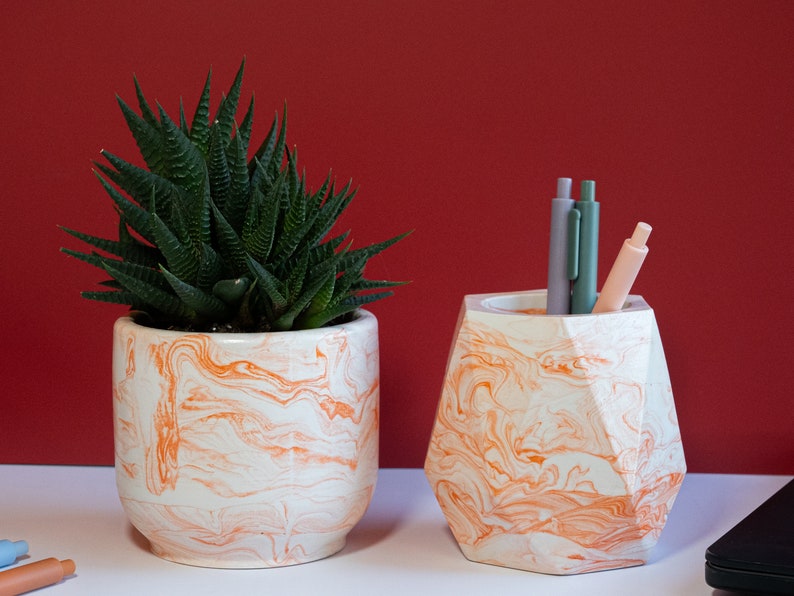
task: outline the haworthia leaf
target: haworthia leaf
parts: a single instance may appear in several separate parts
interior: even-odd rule
[[[180,240],[155,212],[152,216],[152,226],[157,245],[165,257],[169,269],[182,280],[189,281],[195,280],[200,264],[200,254],[196,247],[184,244]]]
[[[266,262],[269,258],[276,235],[276,231],[279,221],[279,198],[285,175],[281,174],[268,194],[265,197],[257,187],[252,190],[253,200],[251,204],[252,208],[247,215],[244,230],[244,241],[247,250],[261,262]],[[252,210],[258,204],[257,211]]]
[[[129,129],[148,168],[153,172],[159,174],[163,171],[163,152],[161,135],[157,121],[151,122],[146,117],[142,118],[129,107],[118,95],[117,100]]]
[[[299,295],[303,288],[304,282],[306,280],[309,257],[308,250],[304,250],[295,260],[287,274],[286,281],[287,295],[291,296],[295,296]]]
[[[287,298],[284,294],[284,289],[280,281],[274,276],[263,266],[250,257],[247,257],[249,271],[256,280],[261,292],[263,292],[270,300],[276,310],[282,311],[288,307],[289,303]]]
[[[223,100],[220,105],[215,119],[220,130],[222,140],[227,143],[230,138],[234,124],[234,120],[238,107],[245,64],[245,59],[243,59],[228,94]]]
[[[137,77],[133,76],[134,83],[135,87],[136,95],[143,118],[145,121],[155,128],[159,128],[159,123],[155,114],[149,105],[145,97]]]
[[[374,243],[365,247],[353,250],[348,254],[347,259],[343,265],[344,267],[349,266],[350,263],[357,259],[363,258],[367,260],[378,254],[387,248],[409,235],[411,232],[409,231],[391,238],[385,241]]]
[[[248,206],[252,199],[246,157],[246,150],[239,133],[235,136],[226,152],[230,177],[228,197],[222,210],[224,215],[233,227],[238,230],[242,228]]]
[[[201,151],[206,156],[208,152],[210,135],[209,128],[209,112],[211,81],[212,72],[210,68],[193,117],[190,129],[190,139]]]
[[[248,270],[248,265],[246,257],[246,251],[242,241],[238,235],[217,207],[212,203],[215,225],[215,232],[217,240],[218,250],[227,265],[231,267],[237,277],[243,276]]]
[[[233,304],[241,300],[251,286],[251,281],[247,278],[237,278],[235,279],[223,279],[217,282],[212,289],[212,293],[227,304]]]
[[[200,265],[196,277],[196,285],[200,290],[210,291],[217,281],[222,278],[227,274],[223,261],[211,245],[207,244],[203,244],[201,248],[201,252]]]
[[[266,168],[270,162],[275,149],[278,127],[278,113],[276,112],[269,131],[262,143],[256,151],[249,164],[249,173],[253,176],[254,171],[258,168],[260,164]]]
[[[301,320],[297,321],[295,328],[314,328],[326,325],[342,316],[350,313],[365,305],[393,295],[393,292],[383,292],[375,294],[370,294],[350,297],[344,302],[331,308],[325,310],[317,314],[310,315]]]
[[[130,305],[134,308],[140,308],[144,306],[143,302],[132,292],[125,290],[114,290],[112,291],[91,291],[81,292],[81,296],[86,299],[114,304]]]
[[[158,105],[162,127],[162,137],[163,141],[165,174],[170,180],[188,191],[195,201],[200,202],[203,198],[205,191],[206,168],[203,156],[171,119],[162,107]]]
[[[123,256],[124,252],[122,244],[120,242],[99,237],[80,232],[63,226],[58,226],[61,230],[102,251],[117,256]]]
[[[225,143],[221,138],[221,132],[217,122],[211,128],[210,144],[207,159],[208,178],[209,182],[211,195],[216,205],[223,211],[230,193],[231,179],[231,175],[226,154]]]
[[[103,258],[96,252],[87,253],[65,248],[61,248],[60,251],[74,258],[92,265],[101,269],[104,269]]]
[[[336,278],[335,275],[326,275],[324,284],[323,284],[312,299],[306,311],[306,315],[313,315],[321,312],[327,308],[334,294],[334,287]]]
[[[322,240],[331,230],[338,220],[339,216],[347,207],[354,198],[356,191],[348,192],[353,182],[349,182],[339,193],[334,193],[334,187],[333,183],[328,191],[328,195],[321,209],[319,209],[313,225],[307,236],[307,242],[313,244]]]
[[[110,264],[105,265],[109,274],[119,281],[125,288],[136,295],[141,302],[179,320],[195,317],[196,312],[187,307],[176,295],[135,278],[120,271]]]
[[[108,177],[140,205],[149,210],[153,207],[150,202],[153,188],[157,205],[162,209],[167,208],[167,202],[174,188],[174,184],[169,180],[150,171],[139,167],[107,151],[103,150],[101,154],[116,170],[112,170],[101,164],[96,164],[102,171]]]
[[[287,114],[287,108],[285,102],[281,126],[272,155],[268,159],[263,157],[262,161],[268,168],[271,176],[275,177],[281,169],[283,158],[285,154],[286,140]]]
[[[200,315],[217,319],[224,320],[229,317],[229,313],[226,304],[218,298],[184,282],[165,268],[161,266],[161,271],[173,289],[185,305],[195,311]]]
[[[249,106],[236,134],[246,154],[248,150],[253,125],[254,109],[254,98],[252,95]]]
[[[132,229],[148,241],[154,243],[149,212],[139,206],[131,201],[112,186],[97,171],[95,174]]]
[[[409,282],[401,281],[373,280],[365,279],[361,279],[351,285],[350,290],[354,292],[361,292],[365,291],[395,287],[407,284]]]
[[[190,132],[185,113],[184,106],[182,98],[180,98],[179,105],[179,117],[180,115],[179,123],[180,129],[186,137],[190,138],[189,137]]]

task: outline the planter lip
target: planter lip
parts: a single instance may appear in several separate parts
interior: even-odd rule
[[[320,336],[346,329],[358,328],[377,323],[377,317],[367,309],[359,308],[354,312],[354,318],[349,321],[333,325],[310,329],[279,331],[233,332],[191,331],[164,329],[157,327],[145,325],[135,320],[139,317],[147,315],[140,311],[129,311],[116,319],[115,326],[130,326],[136,328],[150,330],[160,336],[166,338],[170,337],[174,338],[194,335],[209,336],[220,342],[229,341],[243,341],[266,336],[290,336],[308,338],[314,335]]]
[[[547,289],[537,289],[520,291],[476,294],[469,294],[464,297],[464,303],[467,310],[481,312],[499,316],[522,317],[559,318],[594,317],[614,316],[621,313],[653,310],[641,295],[629,295],[623,308],[619,311],[610,312],[562,315],[547,315],[545,311]]]

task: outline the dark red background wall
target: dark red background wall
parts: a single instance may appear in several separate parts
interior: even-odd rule
[[[794,473],[792,277],[792,172],[794,164],[794,2],[545,2],[511,1],[277,2],[15,1],[5,3],[1,25],[0,264],[2,271],[2,393],[0,397],[0,463],[112,463],[110,332],[119,309],[83,301],[77,294],[102,278],[94,269],[66,259],[57,248],[77,245],[56,229],[57,223],[112,235],[116,216],[90,170],[102,147],[129,158],[136,155],[115,101],[115,92],[134,103],[133,72],[147,91],[174,114],[181,94],[191,113],[211,64],[217,91],[227,88],[242,57],[247,56],[245,98],[255,91],[258,114],[254,135],[261,138],[285,98],[290,106],[290,139],[315,186],[331,167],[341,181],[352,177],[361,189],[344,221],[360,245],[414,228],[414,235],[370,264],[370,276],[414,280],[394,297],[373,307],[382,327],[382,466],[422,466],[456,316],[464,294],[541,288],[545,283],[549,204],[558,176],[595,179],[602,206],[601,281],[622,241],[639,219],[652,223],[651,251],[635,288],[654,306],[665,346],[689,468],[698,472]]]

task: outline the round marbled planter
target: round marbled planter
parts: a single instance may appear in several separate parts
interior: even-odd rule
[[[116,477],[121,502],[132,525],[149,540],[152,552],[163,558],[192,565],[237,568],[271,567],[303,563],[326,557],[344,548],[346,535],[362,517],[374,491],[378,465],[379,364],[377,319],[363,309],[351,323],[312,330],[254,334],[218,333],[185,333],[140,326],[128,315],[118,320],[114,328],[113,382]]]

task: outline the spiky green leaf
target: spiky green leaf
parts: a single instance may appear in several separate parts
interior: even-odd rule
[[[249,172],[252,177],[252,182],[256,180],[255,172],[260,166],[264,166],[263,172],[267,170],[275,150],[278,132],[278,113],[276,113],[268,133],[259,148],[255,151],[254,155],[249,163]]]
[[[231,175],[226,153],[226,143],[221,137],[222,133],[219,125],[217,122],[211,126],[211,131],[210,142],[207,159],[208,181],[209,179],[210,192],[214,202],[223,211],[230,193],[231,179]]]
[[[339,216],[348,206],[355,196],[356,191],[349,191],[353,181],[349,181],[343,189],[337,193],[334,192],[334,185],[332,181],[327,196],[321,208],[316,211],[316,217],[310,230],[307,234],[307,243],[313,244],[318,242],[324,238],[331,230],[338,220]]]
[[[108,168],[102,164],[96,164],[108,178],[146,210],[152,210],[151,200],[153,190],[156,203],[161,210],[167,209],[168,201],[175,188],[174,184],[169,180],[150,171],[139,167],[107,151],[103,150],[101,154],[115,169]]]
[[[237,112],[245,64],[245,59],[243,59],[230,89],[228,93],[221,103],[215,118],[220,134],[221,139],[226,143],[229,141],[234,124],[234,120]]]
[[[216,320],[224,320],[228,318],[230,314],[228,309],[225,303],[214,295],[205,292],[196,287],[184,282],[165,268],[161,266],[161,271],[177,295],[187,307],[191,308],[199,315],[212,318]]]
[[[252,96],[247,110],[236,134],[237,137],[246,154],[250,143],[250,139],[253,126],[254,106],[254,97]]]
[[[209,124],[209,112],[212,70],[209,71],[192,120],[189,135],[190,139],[199,149],[206,156],[208,151],[210,137]]]
[[[180,98],[179,105],[179,125],[180,129],[186,137],[189,137],[190,131],[184,109],[184,106],[182,98]]]
[[[134,231],[148,241],[153,243],[153,236],[149,212],[127,198],[106,181],[102,175],[95,171],[95,174],[101,183],[107,193],[115,203],[119,211]]]
[[[65,254],[79,260],[92,265],[101,269],[104,269],[103,259],[101,255],[95,252],[88,253],[62,247],[60,251]]]
[[[156,243],[162,253],[171,272],[182,280],[189,281],[195,280],[201,263],[201,255],[198,247],[183,242],[166,224],[157,213],[152,213],[152,227]]]
[[[159,311],[178,320],[190,319],[196,317],[196,312],[188,307],[174,294],[127,274],[114,265],[106,262],[105,267],[109,274],[117,280],[129,291],[136,295],[141,302],[151,307],[155,312]]]
[[[136,95],[143,119],[149,124],[157,130],[159,127],[159,123],[155,113],[151,108],[146,99],[141,86],[136,76],[133,77]]]
[[[205,192],[206,168],[203,156],[198,149],[168,115],[159,104],[162,135],[164,166],[167,178],[187,191],[190,196],[199,204],[204,200]]]
[[[67,228],[63,226],[58,226],[61,230],[102,251],[119,257],[123,256],[124,252],[122,244],[118,241],[111,240],[91,235]]]
[[[162,290],[167,290],[168,286],[159,270],[124,261],[109,258],[105,257],[101,257],[103,268],[115,279],[119,281],[122,285],[126,286],[125,281],[118,276],[122,276],[126,279],[134,279],[140,282]]]
[[[282,283],[262,265],[249,256],[247,259],[250,275],[256,280],[258,286],[265,297],[269,299],[277,311],[282,312],[290,305],[288,299],[285,295],[285,289]]]
[[[356,249],[349,252],[342,266],[346,268],[350,266],[355,261],[363,258],[365,262],[376,255],[408,236],[411,232],[410,231],[398,235],[382,242],[374,243],[362,248]]]
[[[350,286],[350,292],[364,292],[379,289],[391,288],[405,285],[409,282],[401,281],[378,280],[360,279]]]
[[[135,308],[140,308],[145,305],[135,294],[126,290],[114,290],[112,291],[91,291],[81,292],[81,296],[86,299],[102,302],[121,305],[129,305]]]
[[[239,131],[230,144],[226,153],[230,178],[228,197],[222,209],[224,215],[233,227],[238,230],[242,227],[249,204],[252,200],[247,163],[246,149]]]
[[[284,180],[284,174],[281,174],[269,193],[265,196],[258,188],[252,189],[252,198],[243,228],[243,239],[247,251],[251,253],[258,261],[267,262],[276,237],[276,231],[279,221],[279,198]]]
[[[158,174],[162,172],[163,166],[163,150],[159,124],[156,119],[152,122],[146,117],[142,118],[129,107],[118,95],[117,100],[129,129],[148,168],[153,172]]]
[[[199,268],[196,277],[196,286],[200,289],[206,291],[211,291],[216,282],[227,274],[227,269],[222,259],[211,245],[204,243],[201,247],[201,255]]]
[[[218,252],[234,273],[235,277],[242,277],[248,270],[247,254],[243,242],[234,229],[216,206],[212,203],[215,225],[215,236],[217,240],[217,246]]]

